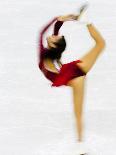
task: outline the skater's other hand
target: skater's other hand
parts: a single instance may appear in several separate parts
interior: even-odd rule
[[[60,21],[68,21],[77,20],[78,16],[79,15],[70,14],[69,15],[61,16],[60,15],[57,19]]]

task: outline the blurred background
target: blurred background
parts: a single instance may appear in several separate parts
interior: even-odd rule
[[[0,154],[3,155],[75,155],[78,150],[77,134],[76,129],[75,118],[73,110],[72,91],[70,87],[61,86],[61,87],[51,87],[51,82],[47,80],[37,66],[38,60],[37,61],[38,39],[41,28],[56,16],[72,13],[77,13],[80,6],[87,1],[81,0],[35,0],[1,0],[0,11]],[[78,59],[86,53],[94,44],[94,42],[90,36],[86,26],[87,21],[92,22],[100,32],[106,41],[106,48],[98,59],[96,63],[86,77],[86,87],[84,105],[84,110],[83,121],[84,119],[83,143],[90,151],[89,155],[108,155],[110,154],[115,155],[116,153],[115,146],[116,148],[116,113],[115,115],[116,107],[115,95],[116,83],[116,48],[115,44],[116,36],[116,1],[112,0],[108,1],[102,0],[89,0],[89,7],[78,22],[74,22],[72,21],[64,23],[59,33],[62,34],[66,37],[67,45],[66,51],[63,53],[62,62],[65,63]],[[51,35],[53,28],[53,24],[45,35],[44,43],[46,46],[46,36]]]

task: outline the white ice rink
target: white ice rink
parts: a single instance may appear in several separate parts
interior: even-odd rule
[[[71,88],[63,86],[61,87],[51,87],[51,82],[47,80],[38,68],[37,63],[37,53],[38,37],[41,27],[47,23],[55,16],[56,16],[68,13],[75,13],[78,9],[85,1],[73,0],[0,0],[0,155],[78,155],[78,147],[76,127],[72,99]],[[94,66],[88,74],[86,78],[86,89],[84,105],[84,144],[89,150],[89,155],[116,155],[116,0],[89,0],[90,6],[81,20],[90,21],[96,26],[106,40],[106,47]],[[60,32],[65,35],[67,42],[67,48],[62,58],[63,63],[69,62],[73,60],[78,59],[82,56],[93,46],[94,42],[90,37],[85,23],[73,22],[72,21],[64,24]],[[53,25],[48,33],[52,32]]]

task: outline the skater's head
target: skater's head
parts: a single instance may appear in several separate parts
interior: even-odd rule
[[[55,53],[56,57],[61,57],[62,52],[65,50],[66,46],[66,42],[64,36],[53,35],[48,37],[47,36],[47,40],[48,48],[51,53],[51,56],[53,54],[54,55]]]

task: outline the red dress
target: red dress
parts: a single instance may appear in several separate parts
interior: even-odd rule
[[[76,64],[81,62],[83,61],[79,60],[73,61],[69,63],[63,64],[59,71],[58,72],[60,73],[55,73],[46,69],[43,62],[44,58],[44,57],[49,51],[48,49],[43,46],[43,35],[49,27],[49,26],[53,24],[53,22],[57,20],[57,18],[54,18],[49,24],[48,23],[41,32],[40,34],[39,49],[39,60],[38,65],[40,69],[43,73],[47,79],[49,79],[52,83],[51,87],[52,86],[56,86],[56,87],[64,85],[67,85],[68,81],[69,81],[74,78],[85,75],[87,74],[83,72]],[[54,30],[54,35],[58,35],[59,30],[63,23],[62,21],[58,21],[55,23]]]

